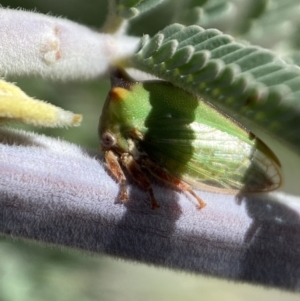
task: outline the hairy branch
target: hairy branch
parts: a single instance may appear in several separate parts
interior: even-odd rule
[[[130,201],[123,205],[114,203],[118,195],[118,186],[105,171],[101,162],[78,147],[65,142],[37,135],[2,129],[0,133],[0,161],[1,167],[0,190],[0,232],[6,235],[42,241],[48,243],[67,246],[95,252],[103,252],[111,255],[161,266],[217,276],[239,281],[245,281],[295,290],[300,290],[300,207],[291,203],[292,198],[279,193],[261,197],[246,197],[239,205],[233,197],[209,193],[197,192],[207,201],[207,207],[199,211],[191,198],[155,184],[155,193],[161,205],[160,209],[152,211],[148,195],[134,185],[130,185]]]
[[[0,76],[21,75],[37,75],[50,78],[67,80],[72,79],[81,79],[94,78],[104,73],[113,61],[132,54],[137,47],[139,38],[124,36],[114,36],[97,32],[71,21],[44,15],[33,12],[0,8],[0,34],[1,38],[0,51]]]

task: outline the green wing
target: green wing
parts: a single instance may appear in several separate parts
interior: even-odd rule
[[[280,163],[273,153],[263,142],[256,138],[250,138],[248,132],[242,129],[239,125],[232,123],[229,132],[223,130],[224,124],[228,122],[228,118],[221,115],[214,126],[206,124],[211,122],[211,118],[204,119],[204,123],[180,116],[180,114],[163,112],[160,110],[159,114],[150,115],[147,121],[143,139],[140,142],[140,146],[147,154],[150,159],[166,169],[173,175],[198,188],[211,191],[229,193],[233,193],[237,191],[253,192],[270,191],[278,188],[281,184]]]
[[[280,164],[273,152],[258,139],[252,136],[238,124],[205,102],[200,98],[170,84],[162,81],[135,82],[131,81],[126,94],[120,96],[118,101],[112,101],[115,123],[113,128],[121,131],[121,137],[132,138],[132,131],[138,130],[141,134],[134,138],[141,153],[146,153],[151,160],[163,167],[171,174],[198,188],[207,190],[231,193],[242,190],[249,192],[269,191],[278,188],[281,183]]]

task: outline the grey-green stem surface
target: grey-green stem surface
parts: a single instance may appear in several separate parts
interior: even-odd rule
[[[174,269],[209,275],[240,281],[293,290],[300,290],[300,205],[289,196],[281,193],[258,196],[246,197],[239,203],[234,196],[197,192],[208,203],[203,210],[197,210],[193,199],[162,186],[155,185],[155,194],[162,208],[151,211],[149,196],[134,185],[129,186],[130,201],[124,205],[116,203],[119,187],[106,172],[101,160],[88,154],[85,150],[65,142],[42,136],[2,129],[0,133],[0,163],[1,167],[0,186],[0,232],[8,236],[34,240],[99,253],[104,253],[118,257]]]

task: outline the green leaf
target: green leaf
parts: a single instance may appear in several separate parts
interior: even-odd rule
[[[174,21],[179,22],[186,25],[200,25],[204,27],[213,27],[213,24],[218,23],[224,23],[228,18],[232,18],[236,10],[236,5],[232,1],[226,0],[188,0],[184,1],[180,1],[177,4],[176,15],[175,13]]]
[[[238,36],[254,44],[278,51],[283,51],[283,56],[288,56],[287,50],[292,50],[299,49],[299,30],[300,24],[299,20],[300,6],[299,0],[238,0],[181,0],[173,2],[174,12],[173,23],[177,22],[186,25],[198,25],[204,28],[215,28],[234,36]]]
[[[145,36],[141,47],[133,57],[132,62],[135,67],[153,74],[178,86],[192,93],[197,94],[213,104],[230,116],[234,116],[237,121],[249,127],[258,126],[274,137],[286,142],[296,150],[300,151],[300,104],[299,100],[300,92],[300,69],[281,60],[271,52],[262,48],[236,42],[233,38],[213,29],[206,30],[197,26],[185,27],[177,24],[173,24],[164,29],[152,38]],[[150,45],[159,37],[160,45],[156,43],[152,52]]]
[[[279,49],[278,45],[282,45],[286,42],[291,47],[298,33],[297,27],[299,27],[299,22],[300,4],[299,0],[271,0],[267,1],[255,0],[248,4],[249,9],[243,16],[244,22],[239,25],[243,29],[236,28],[236,31],[244,34],[244,38],[253,43],[266,47],[274,49]]]

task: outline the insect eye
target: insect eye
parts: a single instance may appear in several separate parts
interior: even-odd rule
[[[110,133],[108,132],[106,132],[102,134],[101,140],[101,144],[106,147],[110,147],[114,146],[116,142],[116,138]]]

